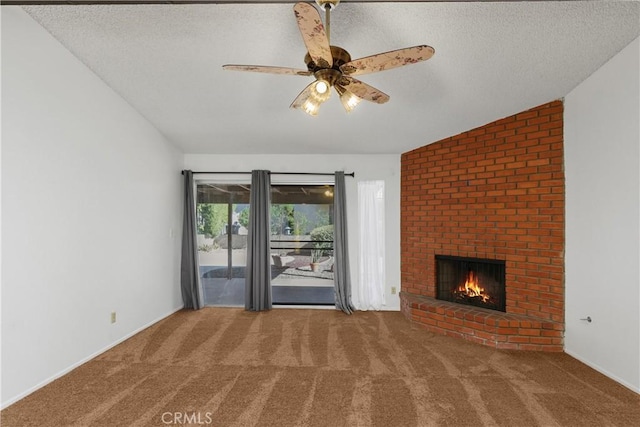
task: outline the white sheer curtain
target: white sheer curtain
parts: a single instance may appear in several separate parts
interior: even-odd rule
[[[384,194],[384,181],[362,181],[358,183],[359,245],[358,280],[354,298],[354,304],[358,310],[380,310],[385,303],[385,249]]]

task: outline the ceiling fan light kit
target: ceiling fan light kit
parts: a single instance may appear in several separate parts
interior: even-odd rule
[[[222,69],[229,70],[289,75],[312,76],[316,79],[304,89],[294,100],[290,108],[299,109],[312,116],[316,116],[322,103],[327,101],[331,94],[331,87],[335,88],[346,111],[350,112],[363,100],[381,104],[389,101],[389,96],[375,88],[352,77],[386,70],[427,60],[432,57],[435,51],[431,46],[422,45],[391,51],[353,60],[348,52],[341,47],[330,45],[330,11],[336,7],[340,0],[315,0],[318,5],[325,10],[325,23],[324,25],[316,8],[309,3],[299,2],[294,5],[294,12],[300,32],[308,52],[303,60],[307,66],[307,70],[296,69],[284,67],[245,65],[224,65]]]
[[[352,93],[340,86],[336,86],[336,90],[340,96],[340,100],[347,113],[349,113],[360,103],[361,99]]]

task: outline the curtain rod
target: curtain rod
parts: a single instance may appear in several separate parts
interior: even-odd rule
[[[274,174],[281,175],[306,175],[327,176],[334,176],[336,173],[323,173],[301,172],[270,172],[273,176]],[[238,172],[228,171],[230,172],[224,171],[207,172],[205,171],[194,171],[192,172],[194,175],[199,174],[251,174],[251,172],[246,172],[242,171]],[[355,177],[355,171],[350,173],[344,173],[345,176]],[[181,173],[183,176],[185,171],[184,170]]]

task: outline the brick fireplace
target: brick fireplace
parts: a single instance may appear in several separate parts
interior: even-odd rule
[[[503,349],[562,351],[564,324],[564,183],[563,160],[563,105],[561,101],[554,101],[403,154],[401,158],[401,309],[406,317],[432,331]],[[436,255],[500,260],[505,266],[505,312],[497,311],[436,299]]]

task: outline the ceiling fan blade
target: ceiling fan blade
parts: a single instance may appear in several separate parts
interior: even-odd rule
[[[432,47],[425,45],[421,45],[382,53],[362,58],[351,61],[340,66],[340,70],[345,74],[350,75],[360,75],[372,73],[407,65],[427,60],[432,57],[435,51]]]
[[[270,66],[241,65],[240,65],[229,64],[222,67],[225,70],[240,71],[257,72],[274,74],[287,75],[291,75],[310,76],[311,72],[307,70],[297,69],[284,67]]]
[[[319,14],[316,8],[308,3],[299,2],[294,5],[294,12],[300,32],[310,57],[317,66],[321,68],[332,68],[333,61],[329,41]]]
[[[349,76],[345,76],[343,75],[338,84],[343,88],[349,91],[358,97],[368,101],[380,104],[386,103],[390,98],[388,95],[371,86]]]

